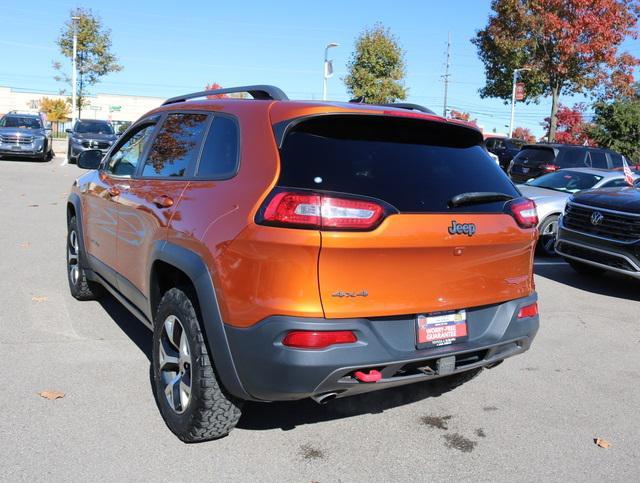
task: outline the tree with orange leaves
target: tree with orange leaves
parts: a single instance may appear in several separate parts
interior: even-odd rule
[[[521,76],[528,94],[528,102],[536,102],[540,96],[551,95],[552,101],[548,137],[551,142],[555,139],[560,95],[582,93],[597,95],[605,91],[607,96],[631,91],[633,82],[633,71],[639,60],[630,54],[620,52],[620,47],[625,38],[638,38],[638,17],[640,6],[639,0],[493,0],[491,6],[493,12],[486,27],[478,32],[472,41],[478,49],[479,55],[485,66],[486,84],[480,91],[481,97],[495,97],[510,100],[512,91],[512,77],[515,69],[528,68]]]

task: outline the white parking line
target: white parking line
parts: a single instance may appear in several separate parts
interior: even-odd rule
[[[64,166],[68,164],[66,156],[65,157],[60,165],[60,166]]]

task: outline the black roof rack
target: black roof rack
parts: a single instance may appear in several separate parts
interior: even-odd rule
[[[190,99],[205,97],[213,95],[229,94],[234,93],[249,93],[254,99],[261,100],[288,100],[287,96],[280,88],[270,85],[253,85],[251,86],[244,86],[203,91],[174,97],[165,101],[162,105],[165,105],[182,102],[186,101]]]
[[[410,110],[414,110],[430,114],[435,114],[435,112],[428,108],[417,104],[409,103],[386,103],[380,105],[384,106],[393,107]]]

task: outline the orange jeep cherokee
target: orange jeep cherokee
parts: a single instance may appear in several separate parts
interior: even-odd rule
[[[103,157],[100,150],[80,153],[78,166],[93,170],[77,179],[68,200],[68,278],[72,295],[79,300],[93,299],[104,287],[153,331],[152,371],[160,411],[170,429],[185,442],[223,437],[238,423],[243,401],[277,401],[310,398],[320,401],[447,376],[455,385],[529,348],[539,324],[532,270],[537,218],[534,202],[526,200],[482,148],[483,134],[468,125],[440,118],[421,107],[289,100],[280,89],[270,86],[251,86],[196,93],[171,99],[133,124]],[[206,98],[233,92],[248,92],[254,99]]]

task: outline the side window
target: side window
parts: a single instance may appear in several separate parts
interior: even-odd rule
[[[220,178],[226,178],[234,175],[236,171],[238,162],[238,152],[239,136],[237,124],[231,119],[227,117],[217,116],[214,119],[205,142],[197,172],[197,177]]]
[[[622,167],[623,166],[623,162],[622,157],[620,154],[613,152],[609,152],[608,154],[611,161],[611,167],[616,168]]]
[[[587,151],[587,157],[586,162],[587,166],[590,166],[594,168],[598,168],[607,169],[608,167],[605,153],[598,151]]]
[[[585,156],[587,151],[583,149],[565,149],[561,162],[561,167],[582,167],[587,166]]]
[[[115,176],[119,176],[130,177],[134,174],[143,154],[148,141],[156,126],[155,124],[143,126],[140,130],[133,133],[129,139],[112,153],[105,168],[106,172]]]
[[[602,186],[602,187],[606,188],[619,187],[629,186],[624,178],[620,178],[620,179],[613,180],[606,183]]]
[[[488,149],[493,149],[495,144],[495,140],[492,138],[490,138],[486,140],[485,144]]]
[[[180,177],[185,175],[190,165],[197,159],[201,142],[204,134],[209,115],[196,113],[175,113],[167,116],[154,140],[144,166],[142,176],[149,177]]]

